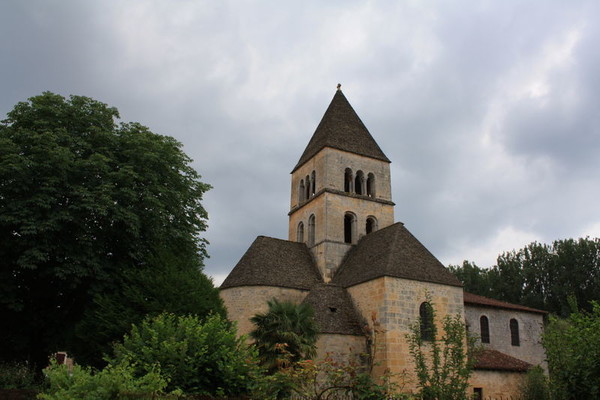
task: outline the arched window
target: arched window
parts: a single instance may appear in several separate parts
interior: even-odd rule
[[[305,179],[306,179],[306,189],[305,198],[307,201],[310,197],[311,185],[310,177],[307,175]]]
[[[344,215],[344,242],[350,244],[356,242],[356,216],[349,212]]]
[[[369,173],[368,176],[366,184],[366,192],[367,196],[371,197],[375,197],[375,177],[373,173]]]
[[[348,193],[352,192],[353,190],[353,176],[352,171],[349,167],[345,169],[344,180],[344,191]]]
[[[315,171],[312,171],[311,176],[311,196],[314,196],[316,192],[316,175]]]
[[[427,302],[422,302],[419,309],[420,323],[420,329],[421,339],[427,341],[433,341],[433,313],[432,306]]]
[[[298,224],[297,231],[297,242],[301,242],[300,243],[304,242],[304,226],[303,222],[301,222]]]
[[[355,181],[355,193],[359,195],[361,195],[365,193],[363,186],[365,182],[364,181],[364,176],[363,172],[359,170],[356,174]]]
[[[366,233],[368,234],[377,230],[378,229],[377,222],[376,218],[371,216],[367,218],[366,223]]]
[[[298,193],[298,200],[300,204],[304,199],[305,189],[305,187],[304,180],[301,180],[300,183]]]
[[[487,317],[485,316],[481,316],[480,319],[480,330],[481,342],[484,343],[490,343],[489,322]]]
[[[512,346],[520,346],[519,327],[518,321],[514,318],[510,320],[510,324],[511,342]]]
[[[312,214],[309,218],[308,225],[308,246],[314,246],[315,242],[315,216],[316,215]]]

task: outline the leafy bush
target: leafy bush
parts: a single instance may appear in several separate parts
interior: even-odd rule
[[[156,317],[144,320],[139,326],[134,325],[130,333],[125,336],[123,342],[116,344],[114,350],[116,356],[109,362],[115,366],[132,359],[136,361],[134,375],[140,377],[155,370],[157,365],[160,369],[160,374],[167,382],[167,390],[180,390],[187,394],[202,394],[222,396],[244,394],[249,392],[254,378],[258,372],[255,353],[245,343],[244,339],[236,337],[236,330],[229,322],[219,315],[211,315],[203,322],[196,316],[181,316],[165,313]]]
[[[39,389],[43,384],[43,378],[38,374],[32,366],[24,362],[12,362],[10,363],[0,363],[0,389]]]
[[[153,396],[162,392],[167,384],[156,367],[140,377],[135,377],[135,367],[127,361],[115,366],[110,365],[98,373],[94,373],[91,369],[75,365],[71,371],[65,366],[54,364],[44,370],[50,387],[37,398],[44,400],[111,400],[126,397],[129,393],[138,396]]]
[[[421,332],[421,324],[418,320],[411,328],[411,333],[407,335],[410,353],[415,363],[415,369],[422,398],[427,399],[467,400],[466,392],[475,361],[474,352],[474,339],[467,334],[464,319],[459,315],[452,316],[446,315],[442,321],[443,333],[440,338],[436,324],[432,323],[429,327],[432,341],[424,341]],[[430,307],[432,321],[435,321],[435,307]]]

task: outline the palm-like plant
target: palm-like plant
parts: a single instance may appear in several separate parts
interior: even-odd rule
[[[267,312],[257,314],[250,319],[257,327],[249,334],[255,341],[261,362],[269,371],[273,372],[290,363],[295,363],[301,360],[314,357],[316,353],[316,342],[318,335],[318,328],[314,316],[314,311],[309,304],[297,304],[290,302],[280,302],[276,299],[267,302],[269,308]]]

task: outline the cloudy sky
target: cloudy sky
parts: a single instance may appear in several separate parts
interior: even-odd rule
[[[206,236],[211,243],[205,269],[219,284],[258,234],[287,239],[291,172],[340,83],[342,90],[392,163],[392,182],[397,221],[402,221],[445,265],[471,260],[484,267],[494,265],[497,254],[539,241],[548,243],[556,239],[600,235],[600,1],[585,1],[231,1],[169,0],[159,1],[3,0],[0,5],[0,118],[16,103],[47,90],[66,95],[85,95],[119,108],[123,121],[138,121],[156,132],[177,137],[205,181],[214,186],[203,201],[211,218]]]

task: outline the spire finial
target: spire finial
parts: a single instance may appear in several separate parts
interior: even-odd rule
[[[340,91],[341,91],[341,83],[338,83],[337,86],[337,90]]]

